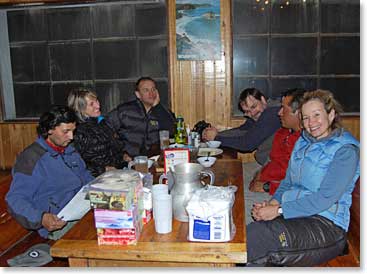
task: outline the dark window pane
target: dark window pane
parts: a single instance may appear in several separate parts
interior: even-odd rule
[[[78,83],[58,83],[53,85],[51,91],[52,89],[52,95],[53,101],[52,99],[52,104],[65,105],[67,105],[67,98],[70,91],[74,88],[78,88],[82,87],[89,88],[93,90],[94,90],[94,85],[91,83],[85,82],[82,82]]]
[[[140,63],[141,71],[142,75],[148,75],[152,77],[158,77],[167,76],[167,71],[168,67],[167,62],[167,54],[168,56],[167,47],[167,41],[164,39],[150,39],[146,40],[140,40],[140,45],[139,49],[140,53]]]
[[[317,38],[272,38],[271,62],[272,70],[272,75],[283,75],[316,74],[316,60]]]
[[[360,33],[360,0],[322,0],[321,9],[321,16],[322,20],[321,27],[322,32],[329,33]]]
[[[48,36],[47,27],[47,22],[45,14],[43,9],[38,10],[36,9],[29,10],[15,11],[10,11],[7,13],[8,19],[9,42],[26,41],[36,41],[47,40],[47,34]]]
[[[107,79],[130,78],[137,77],[136,40],[127,40],[125,41],[97,42],[94,43],[95,64],[96,78],[99,79]]]
[[[234,35],[248,34],[261,33],[268,33],[268,21],[270,4],[266,5],[260,2],[256,2],[253,0],[233,0],[232,2],[233,10],[233,18],[232,22],[233,26],[233,31]]]
[[[168,85],[167,81],[162,80],[158,80],[156,81],[157,85],[157,89],[159,90],[161,104],[169,108],[169,98]]]
[[[298,88],[302,88],[306,90],[315,90],[317,87],[317,79],[315,78],[301,78],[281,79],[274,79],[274,78],[270,81],[272,81],[272,88],[271,97],[275,98],[281,96],[283,92],[289,89]]]
[[[359,37],[324,37],[321,41],[321,74],[360,74],[360,41]]]
[[[32,81],[45,81],[49,80],[49,69],[47,49],[47,45],[36,45],[32,46],[27,46],[15,47],[11,48],[11,54],[12,73],[13,81],[17,82]]]
[[[164,5],[136,5],[136,35],[140,36],[167,35],[166,16],[167,18],[166,8]]]
[[[360,78],[321,78],[320,88],[329,90],[334,93],[335,97],[342,105],[345,112],[360,112]]]
[[[135,10],[132,5],[110,5],[108,6],[96,6],[92,8],[94,31],[94,37],[105,37],[128,36],[134,36],[134,31],[135,15],[134,17]]]
[[[14,87],[15,104],[16,112],[16,117],[27,117],[25,118],[39,117],[44,112],[48,110],[51,104],[50,95],[49,91],[50,87],[49,85],[39,85],[35,84],[25,85],[19,85],[15,84]]]
[[[317,31],[318,23],[318,0],[309,0],[305,1],[301,0],[297,0],[287,1],[291,4],[285,5],[286,1],[281,0],[272,1],[272,21],[271,25],[272,33],[311,33]]]
[[[233,45],[234,58],[233,61],[233,67],[234,75],[260,75],[268,73],[268,38],[248,38],[246,39],[235,39]]]
[[[233,105],[232,114],[235,116],[243,116],[243,114],[238,108],[238,99],[242,91],[247,88],[256,88],[260,90],[265,96],[270,97],[270,93],[269,88],[268,81],[267,79],[253,78],[236,78],[238,77],[234,78],[234,91],[232,99],[232,107]]]
[[[52,80],[69,80],[88,79],[92,79],[91,70],[91,61],[90,44],[81,43],[71,43],[73,44],[50,45],[50,51]]]
[[[89,8],[66,8],[64,9],[51,9],[47,10],[49,25],[49,34],[50,40],[67,40],[74,39],[89,38],[91,33],[90,28],[90,23]]]
[[[103,82],[104,83],[96,83],[96,90],[101,106],[103,114],[106,114],[120,104],[135,99],[135,92],[134,94],[135,87],[135,82],[111,82],[107,83]]]

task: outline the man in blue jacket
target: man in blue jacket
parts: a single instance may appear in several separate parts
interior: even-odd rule
[[[10,189],[6,196],[6,201],[11,215],[25,228],[31,230],[37,230],[40,235],[45,238],[53,238],[53,232],[61,231],[67,224],[67,222],[57,217],[58,212],[67,204],[80,189],[94,178],[88,171],[84,162],[73,146],[69,145],[73,138],[73,132],[76,126],[76,115],[70,108],[62,106],[55,106],[40,116],[38,130],[39,138],[29,146],[18,156],[12,171],[13,180],[11,184]]]
[[[215,127],[206,128],[203,132],[203,139],[208,140],[214,140],[221,141],[221,146],[231,148],[243,152],[250,152],[257,150],[255,154],[255,159],[260,165],[264,165],[268,160],[275,132],[281,127],[281,124],[278,115],[280,108],[280,102],[267,100],[262,92],[255,88],[247,88],[242,91],[240,95],[238,107],[244,114],[247,120],[239,127],[219,132]]]

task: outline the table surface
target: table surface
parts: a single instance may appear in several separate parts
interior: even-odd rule
[[[51,247],[51,255],[55,257],[68,257],[70,266],[232,266],[237,263],[245,263],[247,259],[246,236],[246,231],[244,211],[244,195],[242,165],[241,161],[234,159],[223,158],[217,160],[215,164],[211,167],[216,177],[214,185],[221,186],[227,186],[228,182],[238,187],[235,196],[235,202],[232,210],[233,218],[236,228],[236,233],[233,239],[229,242],[218,243],[198,242],[191,242],[187,240],[188,232],[188,223],[178,221],[174,219],[172,226],[172,232],[167,234],[159,234],[155,232],[154,223],[153,219],[148,223],[143,226],[142,233],[136,245],[113,246],[103,245],[98,245],[93,213],[91,209],[74,227]]]

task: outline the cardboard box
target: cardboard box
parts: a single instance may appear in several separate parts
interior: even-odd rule
[[[101,228],[97,228],[97,236],[98,244],[101,245],[129,245],[136,244],[140,236],[141,231],[137,228],[129,229],[117,229]]]

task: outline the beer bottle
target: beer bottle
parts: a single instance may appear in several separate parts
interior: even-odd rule
[[[175,143],[180,144],[186,144],[187,140],[186,133],[186,131],[184,123],[184,119],[180,114],[177,118],[176,125],[176,130],[174,138],[175,138]]]

